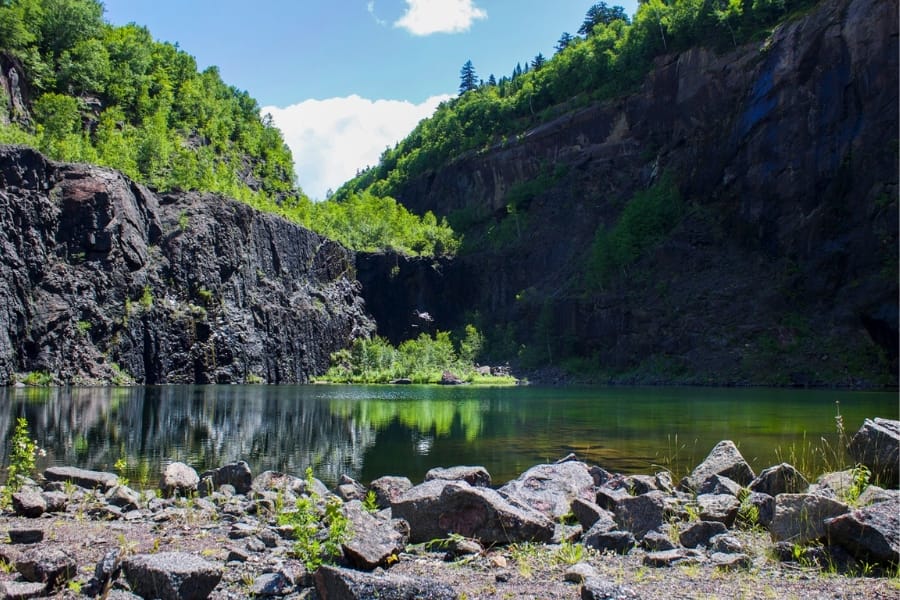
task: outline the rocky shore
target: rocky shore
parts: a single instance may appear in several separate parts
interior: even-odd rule
[[[404,477],[384,476],[364,486],[346,476],[331,490],[314,478],[265,471],[255,476],[243,461],[200,474],[181,462],[167,465],[158,490],[135,491],[113,474],[54,466],[10,495],[0,528],[10,538],[0,546],[0,595],[4,598],[286,598],[333,599],[616,598],[896,598],[900,592],[900,491],[898,485],[900,421],[868,419],[847,446],[856,469],[824,474],[811,484],[796,468],[783,462],[755,474],[732,441],[721,441],[689,475],[676,482],[668,471],[649,475],[620,475],[569,456],[555,463],[536,465],[515,479],[497,487],[484,467],[464,466],[432,469],[417,486]]]

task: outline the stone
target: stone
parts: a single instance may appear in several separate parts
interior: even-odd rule
[[[106,492],[105,497],[106,501],[111,504],[125,510],[134,510],[139,508],[141,501],[141,495],[129,487],[120,485],[117,485]]]
[[[748,570],[752,565],[752,560],[750,556],[745,554],[739,553],[734,554],[715,552],[710,555],[710,561],[715,568],[726,571],[743,570]]]
[[[602,486],[596,490],[595,500],[597,505],[606,510],[614,512],[621,500],[632,497],[625,489]]]
[[[840,499],[844,498],[853,484],[853,469],[827,473],[820,475],[815,482],[816,490],[828,489],[834,491],[834,497]],[[813,493],[812,487],[809,492]]]
[[[701,463],[694,469],[690,475],[682,480],[679,487],[686,491],[696,491],[711,475],[721,475],[729,478],[743,486],[748,485],[754,478],[753,471],[733,442],[729,440],[725,440],[718,443]]]
[[[40,493],[32,491],[19,491],[12,494],[12,503],[15,513],[19,516],[30,518],[36,518],[41,516],[45,511],[47,507],[44,499]]]
[[[890,502],[896,505],[900,504],[900,490],[893,489],[887,490],[875,485],[870,485],[858,496],[857,501],[858,505],[863,506],[881,502]]]
[[[211,492],[217,490],[224,485],[231,485],[234,489],[234,493],[241,494],[247,494],[252,488],[252,483],[253,479],[251,470],[245,461],[237,461],[222,466],[216,469],[206,471],[200,475],[200,479],[207,483],[204,485],[198,485],[198,489],[202,495],[206,495]]]
[[[641,540],[648,531],[659,529],[666,521],[666,505],[664,493],[655,491],[639,496],[623,498],[619,502],[615,511],[615,521],[620,529],[630,531],[637,540]]]
[[[42,529],[32,528],[10,528],[8,532],[10,539],[10,543],[15,544],[33,544],[42,541],[44,537],[44,533]]]
[[[87,470],[73,467],[50,467],[44,471],[44,477],[47,481],[54,482],[69,482],[86,489],[98,489],[105,493],[107,491],[118,484],[118,476],[111,473]]]
[[[600,577],[588,577],[583,584],[580,593],[581,600],[640,600],[641,596],[628,587],[616,583],[608,579]]]
[[[58,491],[46,491],[41,493],[42,496],[46,504],[46,512],[54,513],[59,512],[65,512],[69,501],[68,497],[64,492]]]
[[[226,562],[238,562],[243,563],[250,559],[250,554],[247,549],[234,546],[227,547],[228,552],[226,558]]]
[[[447,541],[445,560],[452,560],[464,556],[478,555],[484,552],[484,547],[476,540],[466,538],[462,538],[454,536]]]
[[[487,470],[482,466],[456,466],[448,468],[436,467],[429,470],[425,476],[425,481],[429,481],[437,479],[452,481],[464,481],[470,485],[477,487],[491,487],[492,482],[491,477]]]
[[[571,508],[572,512],[582,527],[584,531],[589,530],[597,521],[604,520],[610,524],[610,528],[615,526],[613,515],[611,512],[602,508],[593,502],[580,498],[576,498],[572,501]]]
[[[576,461],[568,461],[562,463],[537,465],[522,473],[518,478],[507,483],[498,490],[502,496],[517,498],[552,519],[558,519],[571,512],[571,503],[576,497],[591,501],[595,499],[594,480],[586,464]]]
[[[207,598],[222,578],[222,571],[220,567],[195,555],[182,552],[161,552],[156,554],[141,554],[128,557],[123,564],[124,574],[133,592],[144,597],[162,600],[201,600]]]
[[[60,550],[51,548],[36,547],[22,553],[15,565],[16,570],[28,581],[45,583],[50,589],[58,587],[74,577],[77,573],[75,560],[68,554]]]
[[[549,541],[554,533],[554,523],[543,514],[525,505],[515,505],[491,488],[472,487],[464,482],[432,480],[413,487],[401,496],[392,506],[392,513],[395,518],[404,519],[410,524],[410,542],[418,543],[446,537],[451,533],[457,533],[465,537],[477,539],[483,543],[509,543],[521,541]]]
[[[709,543],[712,537],[723,533],[727,531],[726,525],[719,521],[699,521],[688,524],[680,533],[679,540],[682,546],[689,548],[706,547]]]
[[[392,526],[390,522],[379,519],[367,512],[357,499],[346,504],[342,508],[343,513],[349,520],[350,537],[341,545],[346,559],[354,568],[370,571],[379,566],[387,567],[390,559],[397,556],[403,549],[406,541]]]
[[[577,583],[582,583],[589,578],[598,576],[596,569],[588,563],[583,562],[579,562],[568,567],[563,574],[563,580],[568,582]]]
[[[773,497],[783,493],[800,493],[807,490],[809,483],[799,471],[788,463],[783,463],[763,470],[749,485],[750,491],[765,493]]]
[[[294,584],[282,573],[274,572],[276,573],[266,573],[256,577],[250,587],[250,593],[253,598],[280,596],[286,595],[292,591]]]
[[[105,553],[105,554],[97,564],[92,577],[83,588],[84,594],[90,597],[94,597],[103,596],[108,592],[114,581],[118,578],[121,571],[121,561],[123,553],[122,549],[114,549]]]
[[[641,541],[641,547],[651,552],[670,550],[675,549],[676,545],[670,538],[670,536],[660,531],[654,530],[646,533]]]
[[[773,541],[787,541],[797,544],[803,545],[823,538],[826,533],[825,520],[834,517],[847,513],[849,509],[847,505],[838,501],[815,494],[781,494],[775,498],[775,515],[767,527]]]
[[[461,385],[466,382],[461,379],[452,373],[448,371],[443,371],[441,378],[439,382],[440,385]]]
[[[699,564],[701,561],[696,551],[680,548],[675,549],[648,553],[643,557],[642,562],[645,566],[656,567],[666,567],[681,564],[689,565],[690,564]]]
[[[43,583],[31,582],[9,581],[2,581],[0,584],[0,596],[6,600],[27,600],[46,596],[46,590],[47,586]]]
[[[885,487],[897,487],[900,482],[900,421],[880,418],[866,419],[849,444],[849,452],[855,461],[869,468],[876,481]]]
[[[191,467],[181,462],[176,461],[166,465],[160,478],[160,490],[165,497],[170,497],[174,495],[188,495],[197,490],[199,482],[199,477],[196,471]]]
[[[603,552],[610,551],[620,554],[626,554],[632,550],[636,545],[635,536],[629,531],[620,531],[618,530],[606,531],[590,529],[584,536],[582,542],[585,547],[589,547]]]
[[[697,495],[708,494],[727,494],[738,497],[742,490],[742,486],[730,478],[720,475],[710,475],[700,486],[696,491]]]
[[[775,511],[775,498],[767,494],[756,492],[752,492],[744,498],[743,502],[755,507],[756,509],[756,523],[748,523],[751,525],[759,525],[767,529],[774,517]]]
[[[697,501],[700,519],[704,521],[718,521],[723,523],[728,527],[733,526],[738,514],[741,503],[735,496],[728,494],[704,494],[697,496]]]
[[[625,477],[625,485],[631,495],[641,495],[653,491],[659,490],[655,476],[638,474]]]
[[[880,563],[886,566],[900,564],[900,510],[895,502],[880,502],[846,514],[825,520],[825,527],[829,543],[839,544],[845,548],[855,557],[861,560]]]
[[[353,500],[363,500],[366,496],[367,491],[365,487],[344,473],[339,480],[334,492],[339,498],[345,502]]]
[[[407,491],[413,487],[412,483],[407,477],[393,476],[383,476],[372,481],[369,486],[370,490],[374,491],[376,500],[376,504],[380,509],[388,508]]]
[[[315,573],[313,577],[317,594],[321,600],[370,600],[374,598],[385,600],[457,600],[458,595],[451,587],[445,584],[388,573],[371,574],[338,567],[322,566]]]
[[[734,554],[744,552],[744,547],[740,540],[729,533],[724,533],[712,536],[709,540],[708,545],[711,552],[716,553]]]

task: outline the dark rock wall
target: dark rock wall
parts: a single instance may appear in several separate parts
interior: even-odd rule
[[[365,313],[351,253],[334,242],[239,203],[212,195],[186,194],[159,196],[113,171],[95,167],[51,163],[32,150],[0,146],[0,384],[8,384],[16,373],[47,371],[59,382],[85,383],[109,381],[129,376],[142,383],[265,381],[275,383],[303,382],[328,367],[329,355],[375,327]]]
[[[478,297],[473,306],[492,324],[513,324],[519,338],[540,345],[534,323],[550,330],[558,352],[592,356],[592,365],[618,372],[640,372],[642,380],[731,383],[830,384],[897,382],[898,3],[881,0],[830,0],[778,28],[769,39],[720,55],[703,48],[661,58],[638,92],[569,113],[477,156],[471,155],[410,181],[397,195],[410,208],[444,215],[461,214],[476,224],[466,237],[490,241],[469,247],[462,259]],[[583,273],[596,228],[613,225],[628,197],[652,184],[664,171],[674,175],[689,211],[669,237],[627,269],[620,280],[598,290],[584,286]],[[556,176],[523,209],[508,215],[509,194],[518,184],[552,174]]]

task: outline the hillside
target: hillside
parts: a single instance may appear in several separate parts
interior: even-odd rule
[[[727,44],[700,45],[659,54],[638,84],[616,95],[604,90],[547,108],[534,125],[478,146],[425,157],[439,123],[427,122],[345,190],[368,189],[390,193],[411,210],[446,216],[463,238],[459,259],[447,263],[424,297],[415,290],[428,266],[403,263],[391,281],[413,287],[389,292],[395,297],[433,299],[436,305],[421,304],[447,329],[474,318],[487,336],[495,359],[514,358],[531,369],[562,368],[593,381],[805,385],[897,384],[897,280],[898,48],[896,3],[873,0],[828,0],[786,19],[768,35],[728,49]],[[367,259],[360,270],[367,298],[390,279]],[[449,119],[484,91],[469,91],[434,118]],[[374,313],[380,328],[409,307],[397,302]]]

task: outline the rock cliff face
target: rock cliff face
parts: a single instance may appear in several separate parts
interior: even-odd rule
[[[479,155],[469,155],[408,182],[397,197],[413,210],[464,216],[473,225],[466,238],[488,240],[463,255],[471,303],[492,325],[527,344],[537,362],[553,362],[561,355],[592,357],[590,363],[625,381],[808,384],[897,382],[898,23],[896,2],[877,0],[827,0],[805,16],[782,25],[766,40],[720,55],[702,48],[660,59],[638,92],[577,110]],[[582,278],[597,227],[613,225],[629,197],[653,184],[664,172],[673,176],[689,209],[670,235],[604,289],[591,289]],[[507,209],[512,193],[532,181],[530,202],[512,214]]]
[[[0,146],[0,354],[0,384],[8,384],[17,373],[48,372],[59,382],[86,383],[131,379],[148,384],[187,382],[304,382],[327,367],[330,353],[375,328],[365,313],[351,253],[334,242],[233,201],[207,195],[189,194],[157,195],[110,169],[53,163],[31,150]]]

